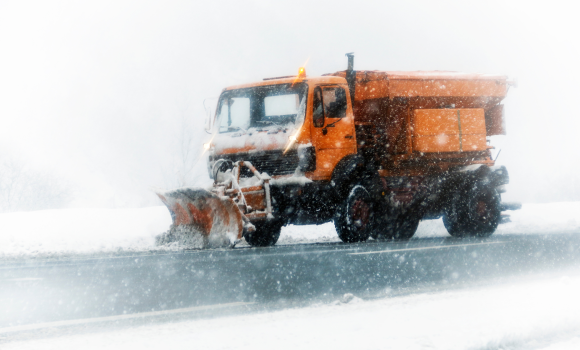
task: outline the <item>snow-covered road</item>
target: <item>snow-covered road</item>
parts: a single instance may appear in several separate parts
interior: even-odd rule
[[[577,270],[567,275],[560,275],[538,281],[521,281],[503,285],[482,288],[386,298],[368,301],[353,298],[347,304],[338,300],[334,303],[272,312],[143,326],[119,330],[107,330],[96,333],[63,336],[55,338],[20,341],[2,344],[3,350],[46,349],[223,349],[385,349],[522,349],[567,350],[578,349],[580,345],[580,277]]]
[[[362,300],[356,297],[338,298],[335,302],[290,309],[223,317],[154,324],[122,329],[104,328],[99,331],[89,328],[52,338],[45,338],[46,330],[36,334],[34,339],[14,341],[9,334],[0,332],[1,349],[124,349],[128,348],[151,349],[272,349],[319,348],[350,349],[524,349],[566,350],[580,348],[580,267],[571,266],[566,270],[528,279],[514,278],[511,282],[493,286],[405,295],[386,290],[381,299]],[[164,206],[138,209],[74,209],[0,214],[0,257],[9,260],[33,257],[94,254],[120,251],[139,252],[161,249],[154,246],[154,237],[169,226],[170,218]],[[500,226],[496,235],[541,235],[561,233],[580,233],[580,202],[569,203],[525,204],[521,211],[511,212],[511,222]],[[318,226],[290,226],[284,228],[279,243],[289,245],[300,243],[339,241],[331,223]],[[414,239],[418,244],[422,238],[448,236],[440,220],[422,222]],[[176,249],[180,247],[166,247],[162,249]]]

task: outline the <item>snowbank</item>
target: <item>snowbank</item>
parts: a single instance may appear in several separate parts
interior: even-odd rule
[[[17,341],[3,344],[3,349],[120,349],[132,348],[139,349],[327,349],[420,349],[444,350],[465,349],[538,349],[553,350],[576,349],[580,342],[580,305],[577,301],[580,290],[580,279],[575,272],[570,277],[563,275],[541,281],[527,282],[521,281],[499,286],[396,297],[386,297],[378,300],[364,301],[357,298],[342,298],[335,303],[281,311],[208,319],[193,320],[77,335],[67,335],[55,338]]]
[[[168,211],[164,206],[134,209],[79,209],[51,210],[0,214],[0,258],[5,257],[111,252],[126,250],[133,251],[143,251],[159,249],[155,244],[155,237],[168,229],[172,221]],[[510,211],[512,222],[500,225],[496,234],[539,234],[580,232],[580,201],[566,203],[524,204],[520,211]],[[290,244],[320,242],[339,242],[332,222],[323,225],[299,226],[292,225],[284,227],[278,244]],[[430,220],[421,222],[415,238],[444,236],[448,235],[441,220]]]
[[[135,209],[68,209],[10,213],[0,214],[0,257],[27,255],[48,255],[55,254],[108,252],[122,250],[146,250],[154,246],[155,236],[167,230],[172,222],[168,210],[164,207],[150,207]]]

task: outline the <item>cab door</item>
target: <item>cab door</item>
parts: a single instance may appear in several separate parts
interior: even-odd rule
[[[333,170],[337,163],[346,155],[356,153],[356,139],[353,114],[352,109],[349,103],[350,99],[346,88],[339,85],[325,85],[316,87],[313,92],[313,103],[311,133],[312,141],[316,151],[316,170],[314,174],[314,178],[319,180],[330,179]]]

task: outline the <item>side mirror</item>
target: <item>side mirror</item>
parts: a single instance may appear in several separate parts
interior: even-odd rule
[[[208,102],[208,100],[213,100],[216,98],[205,98],[203,102],[204,109],[206,113],[205,119],[204,126],[206,133],[211,134],[212,132],[213,127],[212,108],[207,106],[206,102]]]
[[[211,135],[212,125],[211,114],[207,114],[205,118],[205,120],[204,124],[206,133],[210,133]]]

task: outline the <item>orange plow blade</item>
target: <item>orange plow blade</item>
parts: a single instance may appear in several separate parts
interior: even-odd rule
[[[241,212],[231,198],[218,196],[207,190],[199,188],[182,188],[176,190],[164,192],[157,192],[157,194],[170,211],[173,222],[171,230],[176,230],[185,235],[199,236],[200,248],[230,246],[242,238],[244,224]]]

